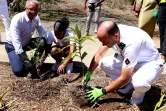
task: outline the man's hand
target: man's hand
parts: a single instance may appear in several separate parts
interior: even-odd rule
[[[137,17],[139,17],[139,12],[135,12],[135,17],[139,18]]]
[[[43,65],[44,64],[40,63],[36,65],[37,72],[40,72],[41,68],[42,70]]]
[[[85,88],[90,79],[90,77],[92,73],[89,71],[87,71],[84,78],[83,77],[82,83],[82,87]]]
[[[90,101],[92,104],[94,102],[100,97],[105,94],[106,94],[106,90],[103,88],[98,88],[92,87],[92,90],[88,91],[85,95],[85,96],[89,102]]]
[[[58,74],[62,74],[65,73],[65,69],[66,65],[62,63],[58,68],[57,71]]]
[[[26,53],[27,52],[21,52],[23,53],[19,54],[19,56],[22,61],[22,62],[27,70],[31,70],[31,69],[33,66]]]

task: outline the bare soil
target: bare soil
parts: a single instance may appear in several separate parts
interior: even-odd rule
[[[95,105],[93,104],[89,104],[85,98],[85,91],[81,87],[81,82],[83,73],[82,72],[82,64],[76,60],[74,63],[74,69],[73,73],[69,74],[62,74],[55,77],[50,77],[49,74],[50,69],[53,64],[45,64],[42,73],[43,80],[38,81],[30,79],[30,74],[26,77],[22,78],[16,77],[12,72],[9,63],[0,62],[0,95],[9,87],[13,88],[3,99],[3,107],[0,111],[153,111],[156,104],[159,100],[161,96],[161,91],[166,92],[166,75],[161,75],[152,85],[151,89],[147,92],[145,96],[144,101],[141,105],[135,106],[137,105],[130,105],[129,100],[130,96],[127,98],[122,97],[115,92],[110,93],[100,98]],[[106,1],[103,7],[104,7],[102,11],[101,17],[101,21],[108,20],[112,20],[118,23],[122,23],[137,26],[137,19],[133,15],[131,11],[131,6],[124,6],[124,9],[119,10],[117,9],[109,9],[109,5]],[[75,0],[62,0],[62,4],[59,3],[59,6],[61,6],[65,3],[65,10],[57,12],[55,10],[54,14],[64,14],[68,16],[71,22],[70,24],[73,26],[77,24],[85,26],[86,20],[86,14],[82,7],[84,3],[80,4]],[[94,72],[88,85],[91,86],[98,86],[103,87],[107,85],[113,81],[108,77],[106,75],[102,70],[98,68]],[[52,30],[53,22],[49,21],[43,21],[44,25],[48,31]],[[77,5],[73,6],[72,2],[73,3],[77,3]],[[43,12],[43,16],[41,13],[42,18],[46,12]],[[155,36],[159,36],[157,31]],[[91,26],[94,27],[94,25]]]
[[[155,105],[159,100],[161,96],[161,90],[166,91],[166,76],[162,75],[154,82],[151,89],[147,92],[143,103],[137,106],[129,104],[129,98],[125,98],[120,96],[115,92],[111,93],[101,97],[96,104],[89,104],[85,97],[85,91],[81,87],[82,74],[80,73],[82,70],[81,63],[74,61],[74,72],[70,74],[62,74],[52,78],[46,77],[42,80],[33,80],[30,78],[30,74],[26,77],[22,78],[16,77],[12,72],[9,63],[0,63],[0,81],[1,79],[0,86],[0,95],[9,87],[13,89],[3,98],[4,102],[4,106],[10,103],[10,107],[6,107],[1,111],[153,111]],[[112,82],[112,80],[108,77],[105,74],[101,69],[96,69],[91,78],[91,81],[87,84],[90,86],[98,86],[103,87]],[[52,64],[45,64],[43,71],[43,75],[49,74],[48,72],[50,69]]]

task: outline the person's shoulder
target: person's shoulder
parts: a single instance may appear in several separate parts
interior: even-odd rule
[[[54,35],[54,31],[53,30],[49,32],[48,31],[48,36],[50,36]]]
[[[21,13],[16,13],[18,14],[14,15],[12,19],[19,19],[24,16],[24,12],[19,12]]]
[[[130,25],[122,24],[117,24],[118,27],[128,27]]]
[[[14,16],[13,17],[11,21],[11,24],[17,24],[19,22],[24,20],[25,17],[24,14],[25,16],[24,12],[21,12],[19,13]]]
[[[73,33],[71,30],[67,29],[66,32],[66,36],[70,36],[74,34]]]
[[[136,30],[140,30],[138,27],[129,25],[123,24],[118,24],[118,27],[121,29],[126,30],[130,30],[135,29]]]

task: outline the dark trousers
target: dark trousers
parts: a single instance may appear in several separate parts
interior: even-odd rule
[[[160,46],[161,52],[163,56],[166,56],[166,3],[162,3],[159,5],[158,20],[159,24],[160,38]]]
[[[29,71],[26,70],[25,67],[22,62],[18,54],[15,53],[15,50],[13,45],[6,43],[5,46],[6,51],[8,55],[9,60],[12,70],[15,75],[20,77],[24,77],[28,75]],[[29,51],[35,48],[36,48],[38,49],[35,49],[40,51],[42,49],[40,49],[41,40],[38,36],[38,38],[32,38],[30,42],[24,47],[23,48],[24,51]],[[40,47],[38,48],[36,47]]]

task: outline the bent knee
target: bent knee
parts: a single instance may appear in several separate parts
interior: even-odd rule
[[[14,75],[15,75],[19,77],[26,77],[28,74],[29,73],[21,69],[16,69],[14,70],[13,71]]]
[[[104,70],[105,68],[109,68],[111,70],[113,68],[113,64],[112,61],[109,60],[105,57],[103,58],[99,61],[99,67]],[[108,61],[109,61],[109,62],[108,63]]]
[[[139,92],[147,92],[151,87],[151,85],[150,84],[139,81],[140,82],[132,82],[134,89]]]
[[[51,52],[53,54],[57,52],[60,52],[60,48],[56,47],[52,47]]]

